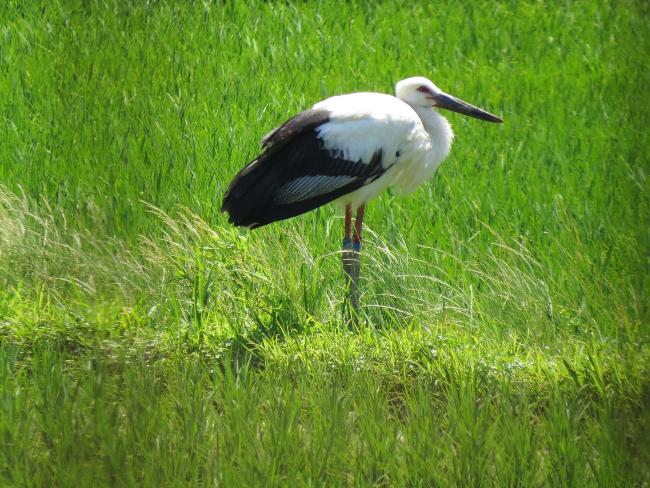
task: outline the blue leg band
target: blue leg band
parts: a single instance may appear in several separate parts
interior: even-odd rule
[[[353,245],[352,244],[352,240],[348,237],[347,237],[343,239],[343,243],[342,248],[345,250],[352,249]]]
[[[357,241],[354,241],[352,244],[352,249],[357,252],[360,252],[361,248],[361,242]]]

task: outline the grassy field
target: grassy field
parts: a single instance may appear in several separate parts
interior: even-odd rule
[[[12,2],[0,7],[0,486],[650,486],[650,268],[649,8],[644,2],[599,0],[542,2],[416,2],[232,2],[86,1]],[[354,91],[391,91],[397,79],[425,74],[450,93],[505,117],[500,127],[448,113],[458,139],[437,175],[410,197],[387,193],[369,206],[362,276],[362,314],[359,330],[350,331],[342,321],[341,217],[330,207],[249,233],[230,227],[218,210],[225,187],[238,169],[257,154],[259,137],[289,116],[328,95]]]

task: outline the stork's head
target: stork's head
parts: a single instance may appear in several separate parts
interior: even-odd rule
[[[503,123],[502,119],[488,112],[463,101],[444,92],[428,79],[423,77],[413,77],[399,81],[396,86],[396,97],[415,108],[422,108],[427,107],[448,109],[456,112],[490,122]]]

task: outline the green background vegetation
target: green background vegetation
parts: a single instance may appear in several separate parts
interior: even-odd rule
[[[106,1],[4,2],[0,7],[0,475],[3,485],[204,485],[629,486],[650,484],[650,380],[648,277],[650,238],[649,159],[650,22],[644,2],[591,0],[578,2],[326,2],[118,2]],[[436,176],[410,197],[387,193],[369,205],[362,275],[361,329],[351,332],[341,321],[343,286],[339,249],[343,225],[332,206],[249,233],[231,228],[217,211],[225,188],[238,169],[257,154],[259,138],[288,117],[327,96],[352,91],[392,91],[395,81],[413,75],[429,76],[444,90],[505,117],[502,127],[448,113],[458,140]]]

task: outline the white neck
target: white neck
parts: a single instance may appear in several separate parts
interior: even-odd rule
[[[450,150],[454,135],[450,123],[434,109],[430,107],[421,107],[411,106],[418,115],[425,129],[429,135],[430,140],[436,155],[436,159],[440,162],[446,157]]]

